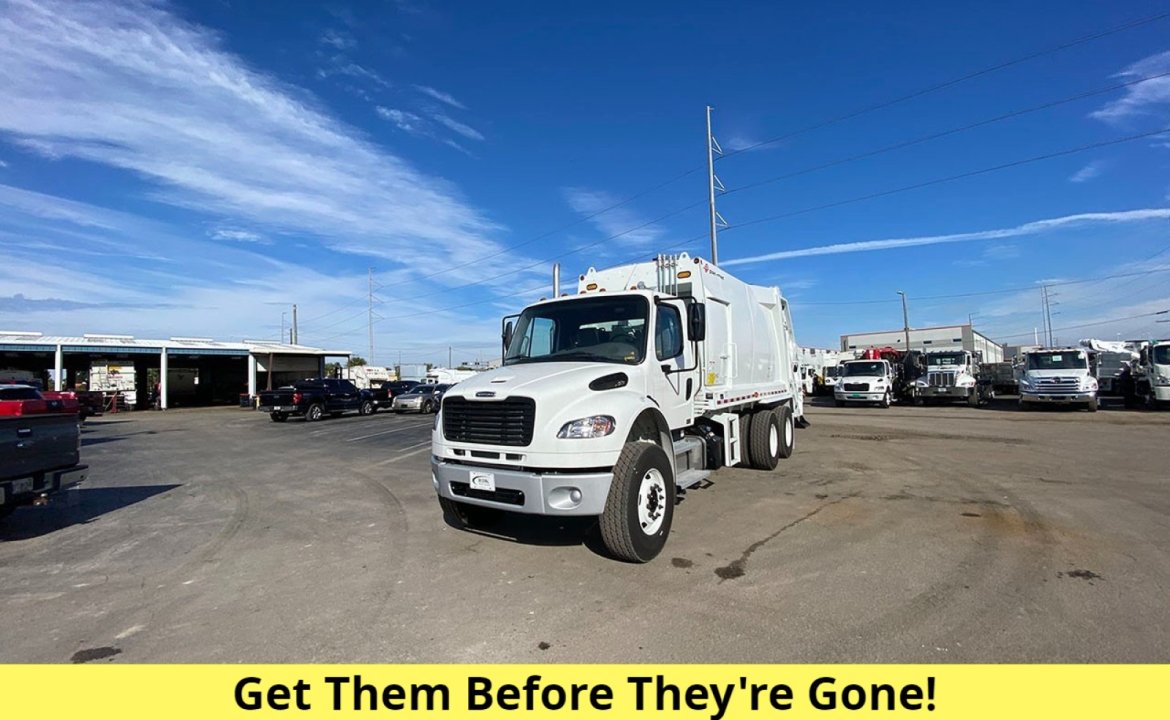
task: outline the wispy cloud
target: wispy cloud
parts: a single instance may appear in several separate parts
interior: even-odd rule
[[[429,86],[421,85],[415,85],[416,90],[432,98],[455,108],[463,110],[467,107],[451,95],[445,92],[441,91]]]
[[[390,88],[391,84],[375,71],[369,68],[347,60],[341,56],[335,56],[331,65],[317,69],[317,76],[322,79],[326,79],[340,76],[367,81],[382,88]]]
[[[460,135],[466,138],[482,142],[485,138],[481,133],[467,125],[457,121],[441,113],[436,113],[431,117],[437,122]]]
[[[320,36],[319,41],[323,44],[332,47],[338,50],[349,50],[356,46],[356,41],[352,36],[345,32],[332,29],[328,29]]]
[[[228,228],[217,228],[211,234],[212,238],[218,240],[228,240],[238,242],[261,244],[269,245],[273,243],[270,239],[258,233],[244,230]]]
[[[379,116],[393,123],[399,129],[411,133],[419,133],[423,132],[422,118],[413,113],[394,108],[389,108],[382,106],[378,106],[374,109]]]
[[[1164,115],[1170,104],[1170,76],[1150,80],[1129,86],[1122,97],[1111,101],[1089,115],[1096,119],[1113,123],[1122,123],[1141,116]],[[1124,69],[1116,75],[1125,79],[1136,79],[1170,71],[1170,50],[1144,58]]]
[[[4,52],[0,54],[0,76],[7,78],[0,114],[0,133],[38,153],[82,159],[132,172],[156,184],[156,199],[256,227],[310,234],[343,251],[393,258],[409,256],[424,242],[440,264],[444,258],[485,255],[499,248],[488,236],[498,230],[497,225],[464,201],[449,182],[424,174],[321,110],[309,96],[247,66],[241,59],[222,49],[215,34],[177,18],[156,2],[78,2],[11,0],[0,11]],[[500,257],[501,267],[513,259]]]
[[[9,166],[7,162],[2,159],[0,159],[0,168],[6,168]]]
[[[566,188],[562,191],[570,207],[580,214],[587,217],[589,222],[607,236],[620,236],[617,240],[620,244],[651,245],[664,235],[664,229],[654,224],[648,224],[627,207],[622,207],[606,210],[618,202],[617,198],[606,192],[579,188]]]
[[[1170,218],[1170,209],[1141,209],[1137,210],[1103,213],[1084,213],[1030,222],[1015,227],[963,233],[840,243],[772,253],[723,261],[722,265],[729,266],[759,263],[783,259],[857,252],[864,252],[949,243],[978,241],[1035,235],[1063,228],[1105,224],[1116,224]]]
[[[1103,163],[1099,161],[1093,161],[1086,165],[1069,177],[1069,181],[1075,183],[1084,183],[1097,177],[1103,172]]]

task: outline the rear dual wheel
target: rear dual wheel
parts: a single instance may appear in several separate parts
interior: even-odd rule
[[[773,470],[777,466],[779,459],[790,457],[794,451],[795,431],[795,421],[790,407],[785,405],[775,409],[761,409],[752,414],[747,445],[750,466],[756,469]]]

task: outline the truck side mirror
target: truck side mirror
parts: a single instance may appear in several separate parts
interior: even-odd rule
[[[505,324],[502,335],[503,344],[505,352],[510,344],[513,334],[513,322],[509,319]]]
[[[697,342],[701,342],[705,340],[705,304],[701,303],[691,303],[687,305],[687,311],[688,333],[692,341]]]

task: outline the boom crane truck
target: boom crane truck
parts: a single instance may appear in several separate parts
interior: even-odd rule
[[[444,515],[458,527],[474,526],[500,511],[534,515],[598,516],[602,540],[613,557],[630,562],[649,562],[661,552],[669,534],[678,493],[701,482],[719,467],[745,465],[768,472],[793,453],[796,427],[805,425],[797,366],[800,361],[788,305],[778,288],[747,285],[705,260],[683,254],[581,274],[577,294],[545,299],[502,321],[503,365],[457,384],[445,396],[432,433],[432,480]]]

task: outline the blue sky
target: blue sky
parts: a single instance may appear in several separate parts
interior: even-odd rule
[[[731,226],[720,240],[720,262],[748,282],[779,285],[792,300],[799,341],[833,347],[841,333],[901,327],[897,290],[907,291],[913,326],[967,321],[994,338],[1021,342],[1041,323],[1039,283],[1053,282],[1058,338],[1145,336],[1169,328],[1147,314],[1170,307],[1170,135],[1103,144],[1170,126],[1170,17],[1045,53],[1071,41],[1168,10],[1162,2],[866,3],[442,3],[417,0],[340,3],[0,1],[0,329],[246,338],[279,337],[282,313],[299,304],[302,343],[367,353],[367,269],[376,282],[375,362],[445,361],[449,345],[461,361],[496,353],[499,317],[546,293],[552,260],[560,260],[566,275],[680,248],[706,256],[704,105],[714,105],[714,132],[728,154],[716,167],[728,190],[718,207]],[[827,126],[824,122],[1033,53],[1038,57]],[[893,194],[885,192],[1051,153],[1049,159]],[[877,150],[1046,104],[1050,107],[886,152]]]

